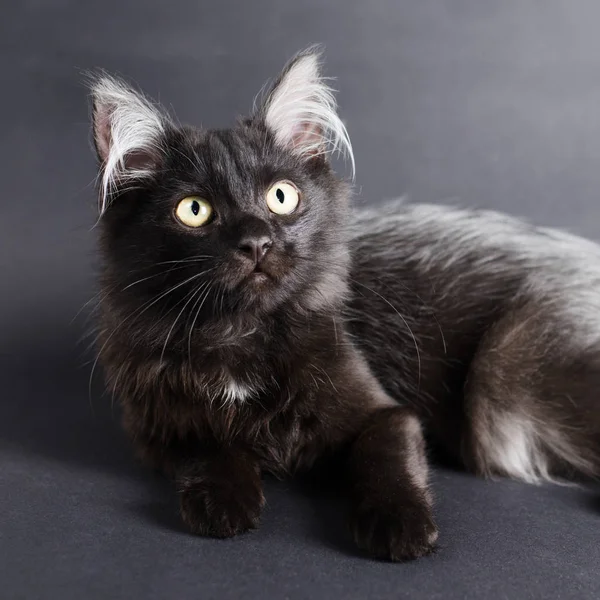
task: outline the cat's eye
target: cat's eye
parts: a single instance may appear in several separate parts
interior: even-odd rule
[[[196,196],[189,196],[180,201],[176,209],[176,216],[182,223],[190,227],[200,227],[207,224],[211,219],[213,212],[212,206],[203,198]]]
[[[272,185],[269,189],[266,195],[266,202],[270,211],[276,214],[285,215],[292,213],[298,206],[300,197],[297,188],[291,183],[284,181],[279,181]]]

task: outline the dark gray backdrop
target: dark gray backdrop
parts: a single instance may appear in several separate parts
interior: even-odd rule
[[[327,74],[337,75],[342,115],[347,121],[356,151],[360,202],[408,193],[414,201],[439,201],[501,209],[600,239],[600,77],[599,4],[594,0],[452,0],[261,0],[212,3],[200,0],[124,1],[26,0],[4,3],[0,23],[0,270],[0,597],[5,598],[363,598],[600,598],[600,503],[594,491],[479,481],[469,475],[438,470],[434,478],[442,548],[436,556],[407,565],[382,564],[357,556],[347,538],[340,503],[294,482],[267,485],[268,504],[260,531],[227,542],[196,539],[180,529],[170,486],[134,464],[110,403],[97,383],[88,391],[90,366],[84,364],[83,317],[73,318],[93,291],[94,162],[89,143],[86,94],[80,71],[96,66],[121,73],[176,110],[181,120],[221,127],[250,107],[255,93],[292,53],[314,41],[327,44]]]

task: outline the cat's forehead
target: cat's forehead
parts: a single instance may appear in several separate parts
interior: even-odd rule
[[[172,139],[170,158],[171,166],[175,165],[179,175],[186,179],[201,180],[206,186],[225,188],[232,192],[245,188],[266,185],[274,178],[281,176],[299,176],[297,161],[287,153],[279,149],[268,132],[244,124],[230,129],[196,130],[187,130]]]
[[[200,154],[203,160],[208,162],[215,168],[225,170],[230,173],[245,173],[259,168],[265,161],[269,153],[269,145],[266,139],[261,139],[253,129],[241,127],[218,130],[208,130],[198,141],[195,146],[196,152]]]

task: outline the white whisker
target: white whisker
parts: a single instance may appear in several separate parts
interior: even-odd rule
[[[391,302],[390,302],[383,296],[378,292],[363,284],[353,279],[349,279],[354,283],[368,290],[376,295],[389,305],[400,318],[403,322],[407,328],[412,339],[415,347],[418,363],[418,384],[417,389],[420,390],[421,376],[421,360],[420,353],[416,337],[415,336],[407,321]]]
[[[98,352],[93,364],[90,376],[88,390],[91,399],[91,392],[93,377],[99,359],[110,340],[123,325],[133,317],[138,317],[162,299],[171,293],[184,285],[213,270],[214,269],[209,269],[209,270],[196,274],[172,287],[165,292],[160,294],[157,298],[145,303],[139,310],[133,313],[120,322],[118,326],[113,331],[105,341]]]
[[[188,356],[191,364],[191,338],[197,319],[204,304],[214,284],[210,283],[207,287],[205,294],[204,294],[196,311],[191,327],[189,328],[188,341]],[[196,305],[194,305],[193,310]]]
[[[189,298],[185,303],[183,307],[176,317],[167,334],[161,353],[159,363],[162,364],[165,352],[167,347],[168,341],[179,319],[184,312],[186,308],[190,303],[203,288],[201,284],[193,293],[192,292]]]

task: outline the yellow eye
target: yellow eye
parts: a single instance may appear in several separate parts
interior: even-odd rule
[[[190,227],[199,227],[205,225],[210,221],[213,211],[211,205],[203,198],[196,196],[191,196],[185,198],[179,202],[176,211],[177,218],[184,224]]]
[[[270,187],[266,195],[266,199],[267,205],[270,211],[276,214],[283,215],[290,214],[295,210],[299,203],[299,193],[295,186],[288,182],[280,181]]]

